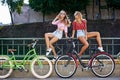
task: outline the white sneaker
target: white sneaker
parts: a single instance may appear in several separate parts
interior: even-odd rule
[[[100,52],[104,52],[103,47],[98,47],[98,49]]]
[[[58,57],[59,56],[55,57],[51,60],[54,61],[58,58]]]
[[[48,56],[52,50],[50,47],[48,50],[47,48],[46,55],[47,56]]]

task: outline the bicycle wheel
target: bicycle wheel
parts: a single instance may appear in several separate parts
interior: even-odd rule
[[[118,62],[120,63],[120,51],[117,55]]]
[[[74,75],[75,71],[76,73],[77,66],[76,62],[73,57],[71,57],[67,55],[62,55],[64,56],[60,56],[55,62],[55,65],[54,66],[56,74],[60,77],[64,78],[68,78]]]
[[[47,57],[43,56],[38,56],[37,58],[33,59],[32,63],[31,64],[31,70],[33,75],[37,78],[46,78],[50,76],[52,72],[52,63],[51,62]]]
[[[92,60],[91,65],[91,67],[92,71],[95,75],[99,77],[104,77],[102,78],[110,76],[113,72],[115,68],[115,63],[113,58],[108,54],[104,52],[101,52],[97,54],[92,58],[91,62]]]
[[[3,78],[1,79],[9,77],[11,74],[13,70],[13,69],[9,66],[13,64],[9,61],[8,62],[9,57],[7,56],[0,56],[0,78]]]

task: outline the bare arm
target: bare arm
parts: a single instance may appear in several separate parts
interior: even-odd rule
[[[85,30],[85,35],[86,41],[88,39],[87,36],[87,21],[85,20],[86,23],[85,24],[86,29]]]
[[[68,38],[68,36],[66,32],[65,33],[65,37]]]
[[[56,20],[58,20],[59,14],[54,18],[54,21],[53,19],[52,24],[56,24]]]
[[[72,30],[72,37],[70,38],[74,38],[75,32],[75,30]]]
[[[88,39],[87,36],[87,28],[85,31],[85,35],[86,41]]]

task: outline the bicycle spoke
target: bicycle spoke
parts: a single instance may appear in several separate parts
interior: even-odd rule
[[[93,59],[92,64],[92,70],[95,75],[101,77],[106,77],[112,74],[114,70],[115,66],[113,65],[115,65],[113,59],[111,59],[111,57],[105,54],[101,54],[97,56]]]
[[[52,72],[52,64],[48,58],[41,56],[39,56],[38,59],[35,59],[32,61],[31,70],[34,76],[38,78],[47,78],[49,75],[50,77],[50,75]]]
[[[73,58],[68,56],[69,55],[65,55],[60,57],[56,60],[55,65],[55,72],[56,72],[58,76],[65,78],[72,77],[70,76],[74,75],[74,73],[75,73],[77,68],[76,65],[76,64]]]
[[[11,63],[12,64],[9,60],[8,62],[8,58],[5,56],[0,56],[0,78],[6,78],[12,73],[12,69],[10,67]]]

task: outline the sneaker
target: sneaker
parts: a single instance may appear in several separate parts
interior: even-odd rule
[[[50,47],[48,50],[47,48],[46,55],[47,56],[48,56],[52,50]]]
[[[104,52],[103,47],[98,47],[98,49],[100,52]]]
[[[54,61],[59,57],[57,56],[56,58],[55,56],[52,60]]]

